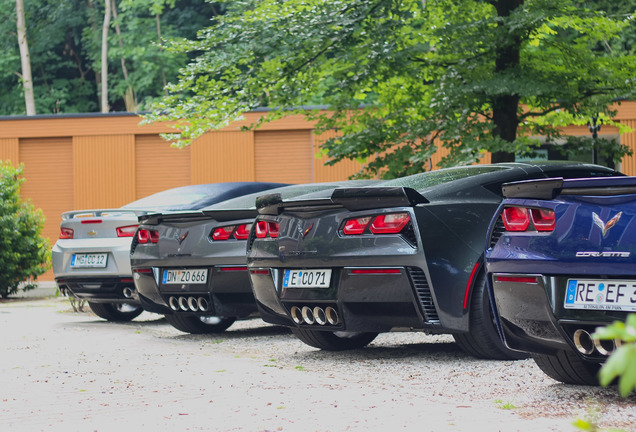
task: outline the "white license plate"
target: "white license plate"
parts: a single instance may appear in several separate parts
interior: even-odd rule
[[[179,270],[163,270],[162,281],[163,285],[174,284],[203,284],[207,283],[207,276],[208,272],[207,269],[183,269]]]
[[[286,270],[284,274],[283,287],[290,288],[329,288],[332,269],[321,269],[319,270]]]
[[[564,307],[570,309],[583,309],[600,310],[623,311],[636,311],[636,280],[598,280],[576,279],[569,279],[568,281]]]
[[[70,264],[71,268],[105,268],[107,264],[108,253],[88,253],[86,254],[73,254]]]

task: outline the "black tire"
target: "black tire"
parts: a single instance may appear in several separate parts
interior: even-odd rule
[[[292,333],[299,339],[306,344],[323,350],[334,351],[350,350],[364,347],[373,341],[377,337],[378,333],[367,332],[361,333],[354,333],[311,330],[302,328],[292,328]]]
[[[536,354],[532,354],[534,361],[545,374],[556,380],[566,384],[599,386],[599,382],[598,373],[602,366],[600,363],[594,363],[586,361],[573,352],[560,350],[554,355]]]
[[[96,315],[109,321],[118,322],[122,322],[131,321],[142,313],[143,309],[141,306],[133,305],[126,303],[100,303],[88,302],[90,308]]]
[[[500,337],[495,324],[487,288],[485,272],[481,271],[474,284],[470,307],[470,315],[469,332],[453,334],[454,339],[460,348],[468,354],[477,358],[499,360],[515,360],[528,358],[529,354],[521,352],[514,351],[506,347]]]
[[[207,316],[186,315],[174,314],[165,315],[167,321],[175,328],[186,333],[196,334],[219,333],[223,332],[235,322],[236,318],[226,318]]]

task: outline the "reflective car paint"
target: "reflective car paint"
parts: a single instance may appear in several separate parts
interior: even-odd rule
[[[615,171],[591,165],[569,163],[561,164],[507,164],[456,168],[431,172],[385,182],[381,186],[349,191],[336,190],[329,200],[307,204],[290,201],[261,207],[257,221],[270,221],[279,225],[279,237],[259,239],[252,237],[248,246],[248,265],[254,293],[263,319],[268,322],[313,331],[344,332],[382,332],[396,330],[422,330],[432,332],[460,334],[470,331],[471,294],[475,284],[484,279],[481,267],[485,235],[491,219],[501,201],[501,184],[515,180],[550,177],[557,174],[569,177],[617,175]],[[407,212],[411,220],[408,227],[400,234],[343,236],[342,226],[348,219]],[[329,288],[287,288],[283,286],[285,271],[292,269],[332,269],[332,282]],[[340,316],[337,325],[317,324],[313,321],[295,322],[292,313],[293,306],[322,313],[328,307],[334,308]],[[305,226],[314,226],[309,233],[303,234]]]
[[[176,314],[191,316],[215,316],[241,318],[256,314],[257,310],[247,273],[245,252],[247,239],[230,237],[226,240],[213,240],[213,233],[220,227],[251,225],[257,214],[255,203],[257,197],[263,195],[289,198],[302,196],[309,199],[328,194],[335,188],[346,184],[358,186],[376,184],[378,181],[343,181],[289,186],[245,196],[208,207],[196,212],[184,212],[140,217],[140,229],[156,229],[159,241],[155,244],[140,244],[134,239],[131,250],[131,261],[134,274],[134,280],[142,306],[146,310],[167,315]],[[165,271],[173,269],[196,269],[205,269],[208,273],[207,283],[164,284],[162,275]],[[195,299],[199,302],[205,302],[206,307],[179,307],[180,298]]]
[[[614,347],[595,345],[589,336],[596,328],[617,320],[624,321],[628,312],[636,311],[636,287],[623,282],[636,280],[636,177],[528,182],[509,185],[506,198],[491,225],[485,257],[489,285],[495,308],[495,316],[503,339],[509,348],[545,356],[540,358],[579,357],[584,369],[595,372]],[[503,209],[513,207],[554,210],[555,222],[553,231],[541,232],[530,229],[517,232],[506,231],[501,215]],[[594,372],[588,377],[558,371],[548,364],[541,363],[540,367],[554,378],[568,383],[595,384]],[[595,287],[579,287],[577,281],[600,281]],[[589,304],[574,304],[576,297],[589,300]],[[628,305],[619,307],[624,297]],[[621,286],[616,286],[611,282],[621,282]]]
[[[183,210],[188,208],[197,209],[235,197],[281,186],[281,183],[247,182],[230,182],[185,186],[160,192],[128,204],[118,209],[84,210],[65,212],[62,216],[61,229],[72,230],[73,236],[68,239],[58,239],[52,250],[53,269],[57,285],[63,293],[92,302],[138,304],[137,296],[134,288],[130,263],[130,249],[133,236],[119,237],[117,231],[118,227],[133,227],[137,225],[139,216],[150,212]],[[71,265],[74,254],[101,253],[107,255],[106,265],[102,267],[88,268],[78,268]]]

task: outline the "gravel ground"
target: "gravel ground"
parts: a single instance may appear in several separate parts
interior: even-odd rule
[[[239,322],[220,335],[189,335],[177,331],[157,315],[145,313],[131,323],[109,323],[88,312],[74,313],[66,298],[24,299],[0,303],[0,326],[3,330],[0,364],[0,431],[53,431],[293,431],[579,431],[572,423],[578,419],[597,422],[603,431],[612,428],[636,432],[636,395],[622,400],[615,389],[561,385],[544,375],[531,360],[509,362],[476,360],[462,353],[448,336],[433,336],[416,333],[393,333],[380,335],[368,348],[350,352],[324,352],[308,347],[293,337],[288,330],[255,320]]]

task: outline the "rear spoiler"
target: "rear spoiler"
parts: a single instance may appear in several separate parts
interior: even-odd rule
[[[290,210],[299,209],[307,210],[312,208],[341,207],[351,211],[374,209],[380,208],[414,206],[414,205],[428,203],[429,201],[412,188],[400,187],[364,187],[360,188],[339,188],[334,190],[330,198],[311,200],[284,201],[279,193],[260,196],[256,200],[256,206],[259,214],[279,215],[284,209]]]
[[[134,210],[122,209],[118,208],[116,209],[98,209],[80,210],[64,212],[61,216],[63,220],[66,220],[75,218],[94,217],[98,217],[107,216],[115,214],[134,214],[140,216],[147,213],[147,211],[141,210]]]
[[[553,199],[559,195],[571,195],[610,196],[630,194],[636,193],[636,177],[620,176],[604,177],[573,179],[556,178],[533,180],[504,184],[502,188],[503,194],[505,198],[548,199]]]
[[[252,219],[256,217],[257,213],[256,208],[250,209],[222,210],[211,210],[184,212],[162,213],[156,213],[139,216],[139,223],[150,225],[156,225],[162,222],[191,222],[209,220],[216,220],[221,222],[245,219]]]

